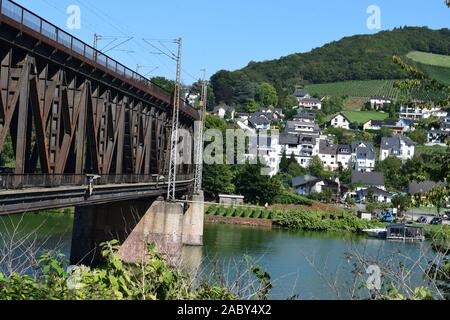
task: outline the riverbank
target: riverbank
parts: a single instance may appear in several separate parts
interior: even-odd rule
[[[246,225],[270,227],[277,226],[291,230],[317,231],[321,232],[340,231],[359,233],[364,229],[382,227],[382,223],[374,221],[361,220],[352,213],[343,209],[320,204],[315,204],[310,206],[286,205],[280,205],[269,208],[265,208],[251,207],[252,208],[240,207],[236,208],[212,205],[206,209],[206,219],[207,223],[215,223],[235,225]]]

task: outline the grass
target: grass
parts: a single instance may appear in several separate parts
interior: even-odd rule
[[[416,211],[421,211],[437,213],[437,208],[433,207],[422,206],[420,207],[415,207],[410,209],[410,211],[414,213]]]
[[[408,53],[407,57],[416,63],[418,68],[427,74],[432,78],[446,85],[450,85],[450,56],[416,51]]]
[[[428,146],[419,145],[417,146],[416,147],[415,154],[416,156],[427,155],[440,154],[444,154],[446,153],[448,148],[447,147],[439,146]]]
[[[350,97],[344,101],[344,111],[358,111],[362,109],[362,108],[368,100],[367,97]]]
[[[423,52],[416,51],[412,51],[406,56],[410,59],[416,62],[418,62],[427,65],[438,66],[448,68],[450,68],[450,56]]]
[[[370,120],[383,120],[387,119],[389,115],[388,114],[374,111],[347,111],[342,113],[352,122],[355,123],[363,124],[369,121]]]

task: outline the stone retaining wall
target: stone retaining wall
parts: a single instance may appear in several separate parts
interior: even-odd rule
[[[209,215],[205,215],[205,223],[214,224],[219,224],[240,225],[251,226],[264,227],[271,228],[272,226],[272,220],[266,219],[243,218],[238,217],[214,216]]]

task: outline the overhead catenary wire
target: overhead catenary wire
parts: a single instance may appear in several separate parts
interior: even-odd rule
[[[149,61],[156,65],[163,68],[167,73],[171,74],[175,73],[174,66],[169,66],[159,56],[164,56],[175,62],[174,52],[165,44],[175,42],[174,39],[162,38],[155,37],[153,38],[146,37],[147,40],[157,42],[156,49],[157,52],[151,52],[151,55],[144,55],[149,52],[147,51],[143,41],[141,40],[142,36],[138,36],[136,32],[130,31],[131,29],[121,21],[113,17],[104,10],[95,5],[95,3],[82,0],[75,0],[78,4],[82,5],[84,10],[88,11],[90,16],[94,16],[105,23],[118,33],[118,35],[113,37],[111,36],[107,38],[127,38],[126,43],[130,43],[131,47],[139,48],[136,53],[136,50],[115,50],[123,44],[119,44],[113,45],[114,41],[101,49],[107,52],[113,51],[126,53],[134,63],[139,63],[143,60]],[[98,30],[98,23],[94,25],[89,22],[85,15],[82,24],[95,34]],[[42,0],[47,3],[47,4],[60,12],[66,14],[65,10],[60,9],[55,3],[50,3],[49,0]],[[184,68],[182,70],[183,74],[196,81],[200,78],[195,77]],[[132,56],[130,51],[134,51]]]

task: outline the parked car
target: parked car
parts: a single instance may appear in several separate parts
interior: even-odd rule
[[[422,216],[423,217],[421,217],[415,221],[418,223],[425,224],[428,222],[427,218]]]
[[[430,223],[432,225],[441,225],[443,224],[443,220],[442,218],[438,218],[436,217],[435,219],[434,217]]]
[[[383,222],[391,223],[394,222],[395,218],[393,214],[390,212],[385,213],[382,217],[381,220]]]

